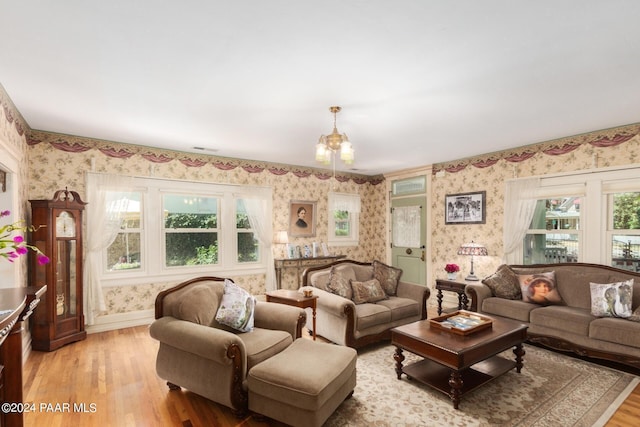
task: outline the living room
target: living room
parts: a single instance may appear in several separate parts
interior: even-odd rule
[[[76,191],[84,198],[90,198],[87,182],[87,174],[111,174],[163,180],[271,188],[271,227],[273,231],[289,229],[290,201],[300,200],[316,202],[316,236],[326,236],[328,232],[328,192],[358,194],[361,202],[359,225],[359,244],[355,246],[331,247],[332,251],[355,260],[389,260],[389,190],[394,181],[412,177],[425,177],[428,215],[426,283],[432,287],[435,280],[446,276],[444,265],[454,262],[461,266],[463,276],[469,273],[469,259],[456,254],[461,243],[473,241],[480,242],[487,248],[488,256],[475,258],[475,273],[481,277],[489,275],[504,261],[505,253],[503,239],[506,183],[513,179],[540,176],[554,178],[597,171],[640,170],[640,125],[636,120],[623,118],[609,126],[587,128],[548,139],[533,140],[501,150],[478,151],[476,155],[450,158],[445,161],[419,164],[409,168],[402,167],[372,176],[346,170],[337,171],[335,179],[330,170],[317,167],[226,157],[104,140],[87,135],[74,136],[37,127],[24,118],[19,103],[14,103],[10,89],[0,86],[0,167],[7,172],[8,192],[0,194],[1,209],[11,209],[14,219],[30,218],[29,200],[50,199],[56,191],[67,188]],[[104,307],[86,327],[90,334],[147,324],[152,321],[155,298],[158,293],[193,275],[193,270],[163,279],[162,275],[152,274],[121,278],[105,277],[107,285],[102,288]],[[482,224],[445,225],[445,199],[447,195],[486,191],[486,221]],[[242,287],[257,295],[265,294],[268,265],[245,274],[234,271],[223,271]],[[27,285],[27,263],[18,263],[14,266],[0,265],[2,276],[12,278],[3,287]],[[607,264],[608,253],[581,254],[581,261]],[[303,246],[323,238],[290,238],[293,243]],[[295,288],[295,275],[290,273],[283,278],[284,288]],[[308,157],[312,158],[315,133],[309,136]],[[348,129],[356,147],[357,129]],[[331,118],[326,111],[327,104],[317,115],[327,115],[327,127]],[[428,303],[433,310],[435,302],[432,295]],[[496,133],[500,132],[501,126],[495,125]],[[29,341],[25,335],[25,348]]]

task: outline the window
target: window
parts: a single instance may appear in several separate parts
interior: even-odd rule
[[[141,270],[142,250],[141,244],[143,237],[142,206],[142,193],[138,192],[123,192],[115,191],[111,192],[107,206],[108,211],[117,214],[119,218],[119,231],[114,241],[109,246],[106,251],[106,266],[108,271]]]
[[[610,218],[607,236],[611,246],[610,247],[611,265],[615,267],[635,271],[640,271],[640,192],[625,192],[621,193],[614,193],[609,195]]]
[[[557,198],[538,200],[536,206],[532,220],[524,240],[524,264],[577,262],[579,257],[580,203],[580,197]]]
[[[114,241],[102,251],[101,282],[104,286],[130,284],[147,283],[151,280],[174,281],[200,275],[209,274],[225,277],[237,274],[260,274],[266,272],[270,243],[252,227],[257,227],[265,235],[271,236],[271,190],[267,188],[167,180],[150,178],[133,178],[132,186],[135,190],[103,188],[107,198],[106,210],[113,209],[119,213]],[[246,206],[248,200],[253,200],[251,212]]]
[[[163,227],[165,254],[165,267],[218,264],[218,213],[219,199],[212,197],[174,194],[164,194],[163,199]]]
[[[514,242],[519,246],[513,252],[505,254],[509,263],[522,263],[526,264],[568,262],[582,262],[609,265],[634,271],[640,271],[640,177],[640,167],[621,167],[601,170],[594,170],[547,176],[538,178],[531,191],[511,191],[520,184],[532,178],[508,181],[505,196],[505,206],[520,206],[524,222],[531,218],[528,229],[519,231],[517,227],[505,228],[505,241],[511,236],[517,236]],[[512,211],[509,217],[505,216],[505,225],[516,211]],[[529,203],[535,203],[535,210],[527,207]]]
[[[359,224],[360,198],[358,194],[338,193],[329,192],[328,201],[329,208],[328,223],[328,246],[357,246],[359,243]]]

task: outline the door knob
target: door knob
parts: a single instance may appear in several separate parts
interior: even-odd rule
[[[410,255],[412,254],[412,250],[411,248],[407,248],[406,250],[406,254]]]

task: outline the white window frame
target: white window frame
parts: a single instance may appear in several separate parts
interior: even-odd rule
[[[623,166],[540,176],[540,183],[535,195],[535,199],[543,199],[560,197],[575,196],[581,197],[581,214],[579,236],[579,262],[612,265],[609,227],[609,194],[614,193],[640,191],[640,166]],[[515,255],[520,261],[524,260],[521,244]]]
[[[338,247],[343,246],[359,246],[359,214],[360,198],[359,194],[339,193],[329,193],[328,198],[328,221],[327,242],[328,246]],[[335,236],[336,223],[334,213],[337,210],[348,211],[349,234],[346,236]]]
[[[269,244],[260,244],[258,262],[237,262],[236,200],[246,198],[259,198],[267,204],[267,212],[272,212],[272,190],[268,187],[246,186],[152,178],[134,177],[135,191],[142,191],[143,229],[141,240],[141,269],[114,271],[106,271],[106,254],[103,254],[100,280],[103,287],[146,284],[156,282],[182,281],[197,275],[212,275],[222,277],[230,277],[242,275],[263,274],[267,272],[267,254],[270,249]],[[219,198],[220,205],[218,223],[219,259],[216,265],[180,266],[165,267],[165,245],[162,209],[162,198],[163,194],[179,194]],[[269,217],[267,222],[270,227],[272,222]]]

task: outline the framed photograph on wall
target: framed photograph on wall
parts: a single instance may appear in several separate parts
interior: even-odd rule
[[[486,190],[479,192],[453,194],[445,196],[445,224],[486,224]]]
[[[294,237],[313,237],[317,234],[315,230],[316,224],[316,201],[290,201],[290,217],[289,236]]]

